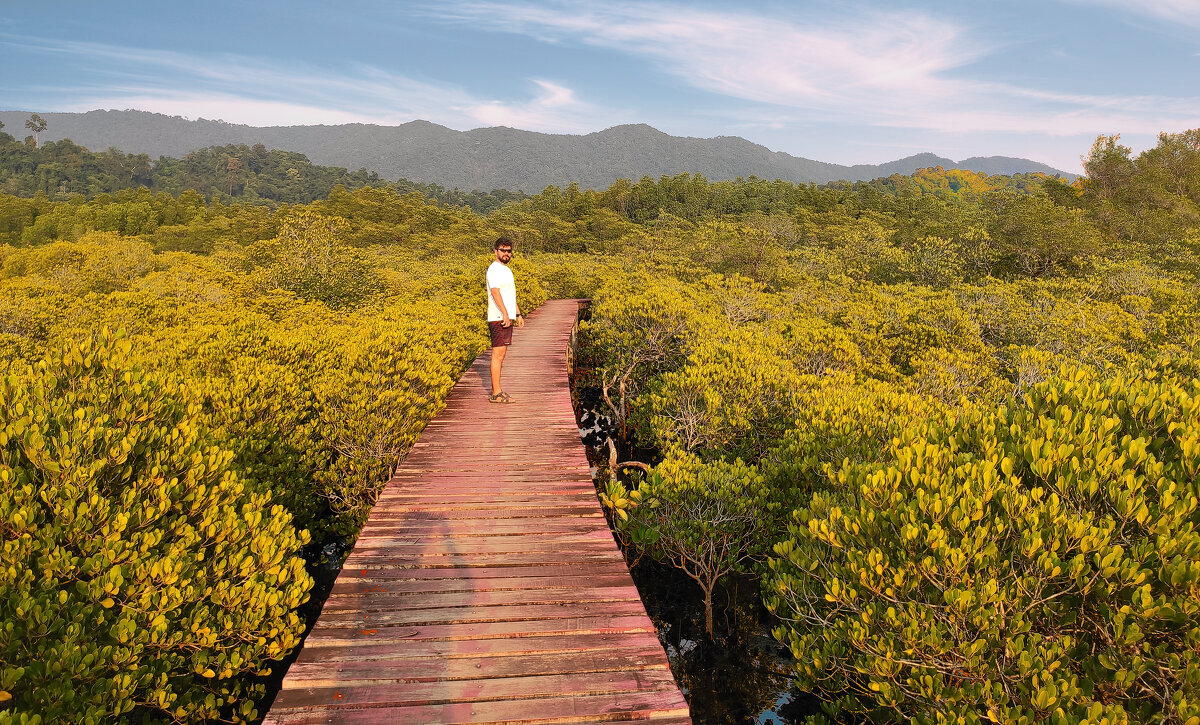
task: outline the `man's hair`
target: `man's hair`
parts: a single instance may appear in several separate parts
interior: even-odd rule
[[[493,247],[494,250],[498,250],[502,246],[514,247],[512,240],[505,236],[502,236],[495,240]]]

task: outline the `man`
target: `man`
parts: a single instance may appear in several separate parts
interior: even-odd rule
[[[511,344],[514,321],[517,327],[523,327],[524,319],[517,305],[515,282],[512,271],[508,267],[512,254],[512,241],[506,237],[499,237],[494,244],[495,261],[488,268],[486,277],[488,290],[488,322],[491,336],[492,354],[490,371],[492,391],[488,401],[498,403],[510,403],[513,399],[502,389],[501,380],[502,367],[507,347]]]

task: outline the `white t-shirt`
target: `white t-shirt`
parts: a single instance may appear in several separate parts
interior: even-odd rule
[[[503,315],[492,297],[491,290],[495,288],[499,288],[501,298],[509,315],[510,320],[515,319],[517,310],[515,281],[512,271],[504,264],[495,260],[488,268],[486,277],[488,292],[488,321],[503,321]]]

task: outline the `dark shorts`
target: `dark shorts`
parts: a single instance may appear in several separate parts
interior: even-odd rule
[[[506,346],[511,345],[514,325],[510,323],[506,328],[501,321],[488,321],[490,331],[492,347]]]

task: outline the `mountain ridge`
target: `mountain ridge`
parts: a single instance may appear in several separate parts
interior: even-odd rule
[[[124,152],[179,158],[195,149],[232,144],[262,144],[268,148],[300,152],[316,164],[374,171],[389,179],[401,178],[469,190],[509,189],[534,193],[550,185],[563,186],[575,181],[583,188],[605,189],[618,178],[699,173],[712,181],[752,176],[796,183],[868,180],[897,173],[908,174],[925,167],[963,168],[990,174],[1036,172],[1073,178],[1070,174],[1031,160],[996,156],[955,161],[928,152],[879,164],[842,165],[793,156],[734,135],[705,138],[672,136],[644,123],[620,125],[582,135],[548,134],[498,126],[459,131],[420,119],[393,126],[358,123],[334,125],[280,126],[259,127],[200,118],[195,120],[136,110],[95,110],[84,113],[41,113],[48,123],[42,141],[69,139],[92,150],[114,147]],[[29,111],[0,111],[6,131],[19,138]]]

